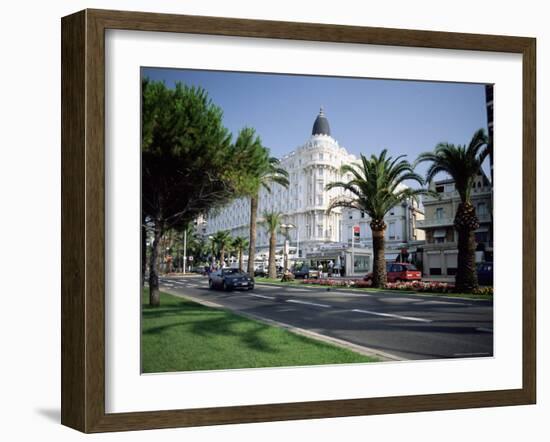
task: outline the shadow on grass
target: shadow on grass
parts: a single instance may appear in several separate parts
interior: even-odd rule
[[[268,331],[271,327],[225,311],[202,306],[191,302],[181,301],[154,307],[147,305],[142,305],[142,312],[144,323],[153,321],[159,325],[148,326],[142,330],[143,335],[158,335],[175,328],[181,328],[194,335],[204,337],[218,337],[222,338],[230,336],[237,338],[241,344],[245,345],[250,349],[263,352],[275,353],[280,350],[269,344],[267,339],[261,336],[262,333]],[[181,319],[173,321],[174,317]]]

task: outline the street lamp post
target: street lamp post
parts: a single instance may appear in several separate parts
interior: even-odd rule
[[[187,230],[184,230],[184,243],[183,262],[183,273],[185,276],[186,272],[187,252]]]
[[[214,267],[215,263],[214,242],[212,241],[215,238],[211,235],[210,235],[207,237],[211,240],[211,246],[212,260],[211,267]]]
[[[284,231],[285,238],[284,251],[284,263],[283,274],[286,273],[288,266],[288,255],[289,243],[288,234],[289,230],[296,227],[295,225],[288,223],[284,223],[286,224],[281,224],[280,228]]]

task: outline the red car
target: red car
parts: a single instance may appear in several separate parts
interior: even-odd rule
[[[386,267],[387,275],[387,281],[389,282],[408,281],[421,280],[421,273],[413,264],[407,263],[387,263]],[[365,282],[372,279],[372,272],[369,272],[364,278]]]

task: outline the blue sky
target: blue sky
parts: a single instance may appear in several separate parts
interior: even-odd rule
[[[386,147],[393,156],[405,154],[411,163],[422,151],[432,150],[437,143],[443,141],[459,144],[467,143],[477,128],[487,128],[484,85],[475,84],[387,80],[355,78],[286,75],[154,68],[142,68],[142,75],[155,80],[161,80],[171,87],[178,81],[205,88],[213,102],[224,110],[224,125],[236,136],[241,127],[254,127],[274,156],[281,157],[304,143],[309,138],[314,121],[322,105],[330,123],[332,135],[347,150],[355,155],[378,153]],[[418,172],[423,173],[427,166],[419,165]]]

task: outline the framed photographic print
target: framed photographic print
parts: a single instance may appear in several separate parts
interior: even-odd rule
[[[535,307],[536,277],[535,39],[530,38],[97,10],[87,10],[62,18],[62,423],[84,432],[114,431],[528,404],[536,403]]]

